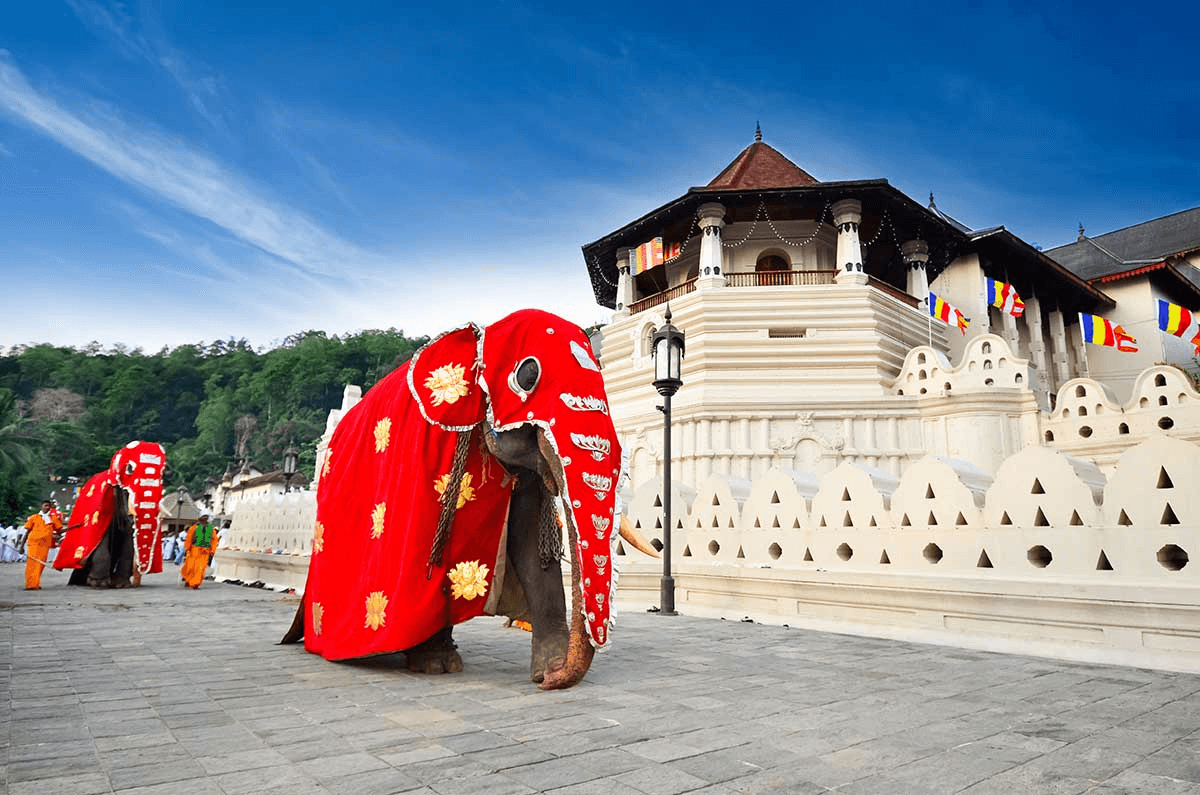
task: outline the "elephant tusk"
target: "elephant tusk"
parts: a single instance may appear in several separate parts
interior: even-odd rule
[[[627,517],[622,515],[619,526],[619,535],[639,551],[652,557],[656,558],[660,557],[660,553],[636,530],[631,525]]]

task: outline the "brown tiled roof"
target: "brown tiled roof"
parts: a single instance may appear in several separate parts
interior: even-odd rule
[[[757,141],[745,149],[715,178],[705,188],[710,189],[735,190],[746,190],[793,187],[818,184],[820,182],[767,144]]]

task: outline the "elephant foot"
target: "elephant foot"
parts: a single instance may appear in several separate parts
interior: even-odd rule
[[[429,674],[458,673],[463,670],[462,660],[451,637],[451,630],[447,628],[440,631],[424,642],[405,651],[408,669],[413,672]]]
[[[542,683],[547,673],[554,671],[562,667],[566,659],[567,653],[567,639],[565,635],[555,634],[548,638],[542,638],[535,632],[531,657],[531,681],[538,684]]]

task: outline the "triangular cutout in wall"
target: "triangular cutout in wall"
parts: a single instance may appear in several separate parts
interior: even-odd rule
[[[1181,523],[1168,502],[1164,509],[1164,510],[1160,524],[1164,525],[1177,525]]]
[[[1037,510],[1034,520],[1034,527],[1048,527],[1050,524],[1040,506]]]
[[[851,499],[848,490],[848,488],[844,488],[843,493],[841,500],[844,501],[850,501]]]
[[[1100,571],[1113,571],[1113,568],[1105,552],[1101,549],[1099,556],[1096,569]]]
[[[1007,512],[1003,512],[1000,522],[1001,525],[1008,526],[1012,525],[1012,521]]]
[[[982,549],[977,564],[977,568],[993,568],[993,565],[985,549]]]
[[[1039,479],[1035,478],[1031,490],[1031,494],[1045,494],[1045,491],[1041,484]]]
[[[813,562],[813,557],[809,548],[806,548],[805,553],[803,557],[803,562]]]
[[[935,495],[931,484],[927,484],[927,490],[925,496],[926,499],[934,499]]]
[[[961,511],[957,516],[955,522],[955,526],[964,526],[968,523]]]
[[[1130,526],[1133,524],[1126,512],[1122,509],[1119,516],[1118,521],[1118,525],[1125,526]]]
[[[1077,511],[1073,511],[1069,524],[1072,526],[1081,526],[1084,524],[1082,520]]]
[[[781,501],[779,497],[777,492],[773,492],[770,500],[771,504],[779,504]]]
[[[1158,478],[1156,488],[1161,489],[1168,489],[1173,488],[1173,483],[1165,468],[1160,468],[1160,472]]]
[[[885,548],[882,552],[879,563],[882,564],[890,564],[891,562],[886,550]]]

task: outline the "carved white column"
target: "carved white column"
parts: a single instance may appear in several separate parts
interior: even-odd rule
[[[718,203],[708,203],[700,206],[698,224],[701,231],[701,239],[698,272],[697,289],[707,289],[726,286],[726,280],[724,275],[723,260],[722,230],[724,226],[725,207]]]
[[[928,301],[929,290],[927,268],[929,257],[927,242],[922,240],[910,240],[904,242],[901,247],[902,258],[908,267],[907,278],[907,292],[923,303]]]
[[[618,251],[617,260],[618,280],[616,300],[616,309],[613,316],[614,319],[628,317],[630,313],[629,308],[633,301],[634,287],[633,280],[630,270],[630,249],[623,249]]]
[[[868,280],[862,264],[861,246],[859,236],[859,225],[861,221],[861,201],[853,199],[844,199],[833,204],[832,209],[834,224],[838,229],[837,248],[837,272],[835,281],[839,284],[865,285]]]
[[[1040,384],[1038,388],[1048,396],[1054,388],[1054,379],[1048,367],[1039,298],[1032,296],[1025,302],[1025,311],[1022,316],[1027,326],[1029,339],[1029,355],[1038,371]]]
[[[1060,385],[1071,379],[1070,370],[1070,362],[1068,352],[1068,342],[1065,330],[1064,320],[1061,310],[1056,309],[1049,313],[1050,328],[1053,347],[1053,361],[1056,379],[1056,383]]]

